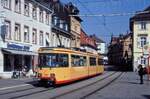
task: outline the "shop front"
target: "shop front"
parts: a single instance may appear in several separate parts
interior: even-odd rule
[[[9,76],[11,77],[15,76],[13,75],[15,71],[16,74],[16,72],[19,73],[19,77],[21,77],[21,73],[22,73],[24,69],[25,71],[28,75],[32,75],[35,68],[35,57],[37,57],[37,53],[32,51],[30,51],[30,47],[22,45],[12,44],[7,44],[7,48],[3,48],[2,50],[3,56],[3,62],[4,66],[3,64],[4,68],[3,66],[3,72],[6,73],[10,72]]]

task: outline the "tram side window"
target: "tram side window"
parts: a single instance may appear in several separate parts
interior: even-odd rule
[[[45,55],[40,55],[40,59],[39,57],[40,61],[39,64],[40,62],[40,66],[45,67],[68,67],[68,55],[66,54],[43,54]]]
[[[102,65],[103,60],[99,58],[98,61],[98,65]]]
[[[96,58],[92,57],[90,57],[90,66],[96,66]]]
[[[86,65],[87,61],[87,60],[85,56],[73,55],[71,55],[71,66],[75,67],[80,66],[86,66],[87,64]]]

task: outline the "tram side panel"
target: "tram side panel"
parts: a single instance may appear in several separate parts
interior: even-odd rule
[[[97,64],[98,64],[97,68],[97,72],[100,74],[102,74],[104,71],[104,65],[102,63],[102,59],[100,58],[98,58]]]
[[[75,80],[83,79],[84,78],[88,77],[88,70],[87,66],[83,67],[71,67],[71,78]]]
[[[97,74],[102,74],[104,71],[104,66],[102,65],[98,65],[97,68]]]
[[[96,58],[94,57],[89,57],[89,67],[88,65],[89,69],[89,76],[93,76],[97,74],[97,69],[96,62]]]
[[[86,56],[76,55],[72,54],[71,57],[71,72],[70,70],[71,74],[71,79],[77,80],[88,77],[88,72],[87,61]]]

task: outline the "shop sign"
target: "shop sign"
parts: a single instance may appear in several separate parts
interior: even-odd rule
[[[29,51],[30,49],[30,47],[28,46],[21,45],[13,44],[9,44],[8,42],[7,47],[7,48],[16,50]]]

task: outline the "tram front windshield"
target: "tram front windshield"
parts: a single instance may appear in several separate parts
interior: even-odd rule
[[[68,54],[64,54],[52,53],[50,54],[46,53],[44,54],[39,54],[39,67],[49,67],[53,68],[60,67],[68,67]]]

